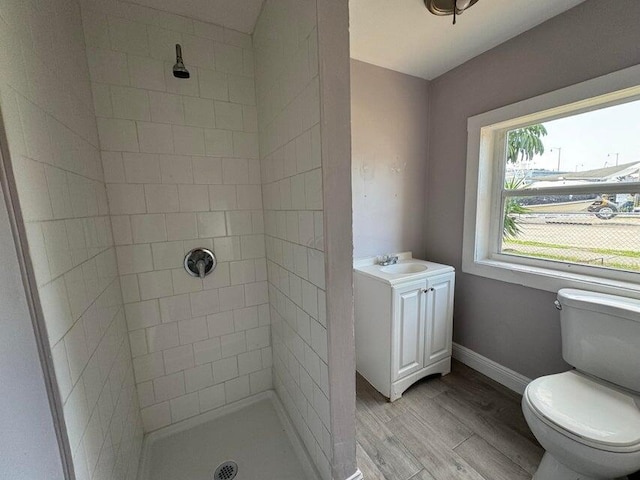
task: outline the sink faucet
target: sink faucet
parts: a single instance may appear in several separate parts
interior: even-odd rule
[[[393,265],[397,263],[399,258],[398,256],[389,255],[389,254],[387,255],[383,255],[380,259],[378,263],[378,264],[382,266]]]

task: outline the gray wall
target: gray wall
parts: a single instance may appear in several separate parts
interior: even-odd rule
[[[0,437],[0,479],[25,480],[38,478],[55,480],[63,478],[62,464],[40,362],[36,345],[35,337],[27,304],[4,198],[0,187],[0,281],[0,375],[0,383],[3,387],[0,397],[0,424],[3,433]]]
[[[640,3],[636,0],[590,0],[493,49],[432,81],[429,101],[432,121],[429,129],[430,143],[426,205],[447,205],[447,209],[428,207],[426,237],[428,259],[453,264],[458,270],[455,312],[455,341],[530,378],[567,369],[561,357],[559,317],[552,305],[554,294],[460,273],[462,244],[467,134],[466,123],[468,117],[640,63],[640,30],[636,22],[640,16]]]
[[[422,258],[424,254],[424,191],[428,145],[425,126],[428,122],[428,81],[351,59],[352,164],[354,258],[400,251],[412,251],[416,257]]]

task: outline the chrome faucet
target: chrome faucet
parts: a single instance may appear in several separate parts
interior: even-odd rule
[[[388,255],[383,255],[380,259],[378,263],[378,264],[382,266],[393,265],[397,263],[399,258],[398,256]]]

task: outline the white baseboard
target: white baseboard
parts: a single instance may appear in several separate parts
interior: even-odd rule
[[[346,479],[344,480],[362,480],[364,479],[363,475],[359,469],[354,473],[354,474]]]
[[[453,357],[462,363],[474,369],[515,392],[522,395],[527,385],[532,380],[481,355],[459,344],[453,343]]]

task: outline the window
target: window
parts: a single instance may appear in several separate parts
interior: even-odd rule
[[[634,291],[640,296],[640,65],[471,118],[469,118],[463,271],[474,274],[552,291],[568,286],[593,289],[615,293]]]

